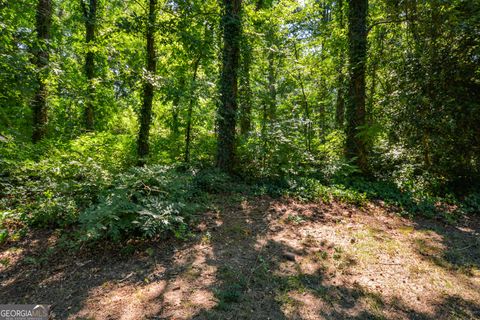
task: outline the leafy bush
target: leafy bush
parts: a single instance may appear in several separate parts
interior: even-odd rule
[[[0,179],[0,204],[4,211],[9,217],[18,219],[29,224],[44,226],[58,226],[63,227],[75,223],[79,212],[93,203],[97,194],[108,182],[111,174],[90,158],[84,159],[58,149],[53,148],[50,157],[41,158],[36,161],[28,159],[21,161],[13,161],[9,159],[2,159],[6,169]],[[13,146],[20,153],[31,153],[36,148],[28,146],[22,150],[22,145]]]
[[[479,192],[475,192],[470,194],[464,199],[463,204],[463,208],[466,213],[476,214],[480,214],[480,194]]]
[[[180,173],[171,167],[155,165],[139,168],[134,168],[120,175],[115,179],[110,187],[101,193],[98,203],[85,210],[80,216],[82,240],[98,240],[104,238],[115,240],[119,240],[128,236],[134,236],[149,238],[167,232],[171,233],[178,237],[183,237],[187,229],[186,223],[192,212],[198,209],[200,205],[195,202],[195,192],[192,175],[188,173]]]
[[[234,182],[230,176],[213,168],[205,168],[199,171],[186,169],[182,167],[154,165],[138,168],[133,168],[117,176],[108,188],[102,191],[97,202],[79,215],[81,240],[93,240],[108,239],[116,241],[129,237],[151,238],[163,234],[171,234],[182,239],[188,232],[188,223],[193,213],[205,208],[204,201],[209,193],[221,193],[238,191],[244,186]]]
[[[275,197],[282,196],[292,197],[302,201],[321,201],[327,203],[329,203],[334,200],[359,205],[366,204],[367,198],[366,194],[358,191],[354,189],[350,189],[340,184],[328,184],[318,178],[306,177],[291,177],[289,178],[271,180],[266,180],[262,182],[256,187],[255,192],[257,194],[265,193]]]
[[[191,172],[181,172],[170,166],[153,165],[140,168],[134,168],[116,178],[110,187],[102,192],[98,203],[84,211],[80,216],[82,239],[87,240],[95,240],[106,238],[113,240],[119,240],[129,236],[136,236],[144,238],[150,238],[160,234],[170,233],[178,237],[184,237],[188,231],[187,222],[193,213],[203,207],[202,202],[202,189],[210,191],[222,190],[216,183],[220,185],[228,181],[225,176],[212,173],[195,175]]]
[[[289,180],[289,187],[286,193],[287,195],[292,196],[304,201],[311,201],[320,200],[327,203],[331,202],[332,200],[336,200],[348,203],[356,204],[360,205],[366,203],[366,198],[365,194],[355,191],[357,190],[347,189],[341,185],[326,185],[321,183],[318,179],[310,178],[297,178]]]
[[[68,227],[78,228],[80,240],[95,240],[104,239],[119,240],[130,236],[146,238],[168,233],[182,238],[187,232],[187,222],[191,212],[203,206],[201,202],[205,200],[207,192],[216,193],[232,190],[233,182],[229,176],[214,169],[205,169],[198,171],[188,169],[178,170],[174,167],[158,166],[131,169],[122,173],[123,168],[131,165],[131,140],[122,136],[101,133],[84,135],[67,143],[47,139],[36,145],[26,142],[7,141],[1,144],[0,164],[3,170],[0,174],[0,230],[6,230],[11,226],[20,223],[25,226],[60,228],[64,230]],[[2,231],[2,239],[6,238],[7,232]]]
[[[295,198],[302,201],[320,201],[328,203],[334,200],[350,204],[361,206],[372,200],[381,200],[387,205],[392,206],[398,209],[399,213],[410,216],[419,215],[429,217],[433,217],[439,215],[451,219],[460,212],[456,209],[459,205],[458,201],[453,196],[445,197],[436,197],[420,191],[415,192],[408,190],[401,190],[394,183],[385,181],[369,180],[357,176],[355,177],[342,177],[332,180],[321,179],[314,177],[295,177],[279,179],[266,180],[262,182],[254,188],[255,194],[268,194],[275,197],[282,196],[287,196]],[[467,212],[475,212],[480,207],[476,207],[480,202],[474,193],[468,200],[470,204],[465,207],[472,211],[463,210]]]
[[[205,169],[198,172],[195,176],[193,182],[198,189],[206,192],[213,193],[217,193],[224,192],[230,190],[230,186],[232,186],[233,182],[230,176],[223,172],[215,168],[210,169]]]

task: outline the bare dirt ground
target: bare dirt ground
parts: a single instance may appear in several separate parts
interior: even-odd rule
[[[253,198],[224,199],[216,200],[215,208],[201,216],[192,239],[184,242],[170,240],[145,243],[132,243],[119,248],[82,249],[73,253],[59,246],[56,234],[41,232],[0,248],[0,303],[43,303],[53,305],[54,319],[354,319],[480,319],[480,218],[465,218],[453,225],[431,220],[410,220],[399,217],[378,205],[370,204],[362,208],[337,204],[301,204],[289,199]]]

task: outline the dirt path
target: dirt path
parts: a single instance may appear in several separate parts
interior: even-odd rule
[[[183,242],[168,241],[128,245],[120,249],[105,248],[74,255],[66,254],[66,249],[57,247],[55,234],[39,234],[2,248],[0,255],[0,303],[53,303],[56,319],[324,319],[480,319],[480,219],[461,221],[457,226],[449,226],[439,222],[423,220],[412,221],[389,214],[381,207],[370,205],[362,209],[336,204],[298,204],[291,200],[277,200],[266,198],[220,199],[215,204],[216,209],[207,213],[199,224],[191,241]]]

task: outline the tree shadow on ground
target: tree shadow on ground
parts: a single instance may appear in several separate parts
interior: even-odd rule
[[[217,267],[217,280],[210,289],[215,293],[217,303],[214,308],[200,310],[192,319],[385,319],[390,315],[411,319],[421,319],[430,320],[448,317],[454,315],[460,315],[466,319],[473,319],[479,315],[480,304],[465,300],[456,296],[448,296],[436,304],[434,314],[426,314],[407,307],[399,297],[386,301],[382,295],[371,292],[357,285],[332,283],[329,275],[320,267],[312,273],[305,273],[301,271],[297,262],[292,260],[291,254],[300,259],[307,253],[286,243],[268,239],[270,234],[278,231],[270,223],[279,217],[273,205],[276,203],[267,198],[255,202],[254,208],[246,209],[236,204],[221,213],[222,225],[212,239],[213,258],[207,262]],[[313,296],[316,301],[309,305],[307,296]],[[321,216],[316,217],[316,221],[328,218]]]
[[[205,226],[195,238],[187,242],[165,241],[130,244],[123,248],[106,248],[72,254],[60,248],[50,250],[55,244],[49,236],[37,237],[38,241],[24,240],[22,256],[1,274],[0,301],[8,303],[41,303],[52,304],[59,319],[202,319],[424,319],[475,319],[480,317],[480,303],[466,300],[458,296],[446,296],[435,304],[433,313],[423,313],[408,307],[400,297],[390,299],[353,283],[336,283],[320,263],[315,270],[302,270],[299,261],[308,257],[309,251],[288,240],[301,237],[294,228],[277,223],[283,213],[276,200],[266,197],[239,197],[228,194],[218,198],[215,205],[218,209],[204,214]],[[415,228],[433,231],[441,235],[446,249],[440,256],[449,263],[447,249],[472,245],[471,229],[442,225],[435,221],[418,219],[413,222]],[[478,254],[456,262],[457,267],[471,265],[478,266]],[[312,219],[320,223],[333,223],[320,211]],[[287,237],[278,239],[274,236],[287,227]],[[103,304],[95,303],[97,295],[108,296]],[[456,236],[468,238],[463,243],[455,242]],[[141,300],[143,305],[135,306],[130,302],[135,299]],[[203,299],[207,303],[194,305],[195,301]],[[432,259],[427,254],[424,259]]]
[[[413,241],[413,245],[420,256],[438,266],[450,271],[454,272],[458,271],[469,276],[474,276],[474,272],[480,270],[480,219],[473,217],[463,217],[454,224],[419,218],[413,218],[415,229],[426,236],[422,239],[417,239]]]
[[[424,242],[420,241],[412,244],[417,247],[417,252],[426,259],[428,259],[437,265],[452,270],[461,270],[471,275],[473,269],[480,270],[480,216],[472,214],[460,216],[453,212],[454,208],[439,204],[435,199],[425,198],[418,199],[412,192],[405,192],[398,188],[394,183],[386,181],[371,181],[359,179],[349,179],[351,180],[340,181],[347,189],[366,194],[368,199],[380,203],[388,211],[398,214],[407,216],[413,221],[415,229],[421,232],[438,234],[441,239],[442,250],[433,250],[438,243],[429,247],[429,241]]]
[[[75,314],[88,307],[85,303],[98,288],[107,289],[111,287],[126,287],[134,285],[142,285],[148,282],[161,281],[171,278],[171,273],[179,272],[183,266],[175,266],[173,257],[176,247],[180,247],[181,243],[174,240],[163,242],[144,242],[122,246],[106,244],[100,247],[72,251],[65,248],[50,232],[38,231],[12,248],[24,248],[14,264],[9,265],[0,276],[1,285],[0,299],[3,303],[20,304],[50,304],[56,319],[66,319],[74,316],[75,319],[96,319],[96,317],[82,316],[76,317]],[[108,309],[108,319],[120,319],[125,312],[124,308],[119,306]],[[159,260],[162,265],[161,271],[157,268]],[[93,314],[100,310],[89,310]],[[99,312],[101,318],[106,312]],[[163,289],[168,288],[168,282]]]

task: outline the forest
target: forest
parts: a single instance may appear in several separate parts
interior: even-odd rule
[[[480,0],[0,0],[0,305],[48,304],[50,319],[480,319]]]

